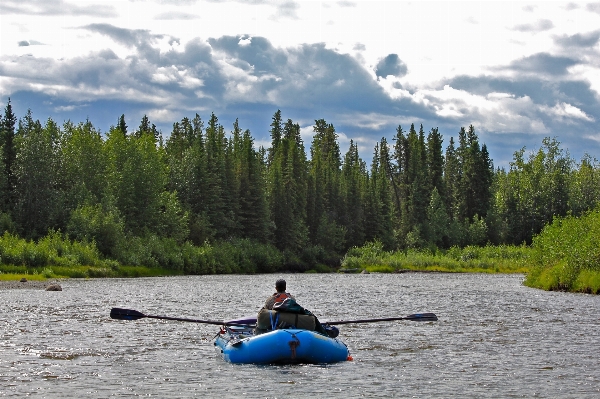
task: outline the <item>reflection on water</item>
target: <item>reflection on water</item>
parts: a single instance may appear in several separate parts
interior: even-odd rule
[[[403,316],[420,312],[435,312],[439,318],[438,322],[423,323],[404,321],[340,326],[340,337],[350,348],[354,361],[330,365],[262,366],[225,364],[211,343],[219,327],[212,325],[150,319],[119,321],[108,318],[111,307],[133,308],[146,314],[214,320],[232,319],[255,314],[271,291],[277,275],[171,277],[167,278],[72,280],[62,282],[63,292],[28,290],[0,290],[0,397],[34,396],[63,398],[140,396],[169,397],[309,397],[313,398],[332,397],[599,397],[600,377],[597,358],[600,351],[600,296],[535,291],[521,285],[521,275],[427,274],[401,274],[337,275],[292,274],[283,276],[300,304],[314,312],[321,321]]]

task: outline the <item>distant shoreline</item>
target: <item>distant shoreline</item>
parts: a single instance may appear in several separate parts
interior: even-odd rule
[[[0,290],[25,289],[32,289],[45,290],[48,286],[59,283],[59,280],[55,279],[48,279],[50,280],[38,281],[39,280],[33,281],[29,280],[25,282],[21,282],[18,280],[0,280]]]

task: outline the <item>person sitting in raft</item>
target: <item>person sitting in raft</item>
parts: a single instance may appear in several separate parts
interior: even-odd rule
[[[278,279],[275,284],[276,292],[267,299],[263,308],[269,310],[273,310],[274,305],[283,303],[285,299],[290,298],[295,300],[295,298],[290,294],[286,292],[286,281],[283,279]]]
[[[333,336],[334,330],[330,331],[326,330],[312,313],[298,304],[293,296],[286,291],[286,281],[282,279],[277,279],[275,287],[277,292],[267,298],[263,307],[259,312],[257,318],[257,325],[255,330],[255,334],[261,334],[272,330],[279,329],[294,328],[315,331],[325,335]]]

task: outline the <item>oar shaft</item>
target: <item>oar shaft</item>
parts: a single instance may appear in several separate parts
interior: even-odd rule
[[[221,321],[207,320],[200,320],[184,318],[172,317],[165,316],[145,315],[146,318],[150,318],[168,320],[179,321],[199,323],[203,324],[207,324],[223,326],[231,326],[248,327],[250,324],[230,323]]]
[[[337,321],[324,323],[322,324],[337,325],[346,324],[369,323],[389,321],[405,320],[416,321],[437,321],[437,316],[432,313],[425,313],[423,314],[416,314],[403,317],[382,318],[368,319],[357,320]]]
[[[248,327],[251,324],[235,323],[231,323],[222,321],[206,320],[201,320],[184,318],[164,316],[146,315],[138,311],[129,309],[113,308],[110,313],[110,317],[114,319],[125,320],[136,320],[142,318],[149,318],[167,320],[190,322],[223,326],[223,325],[232,326]]]
[[[148,318],[177,321],[192,322],[205,324],[220,325],[235,325],[237,326],[241,324],[229,324],[222,321],[204,320],[199,320],[184,318],[173,317],[163,316],[147,315],[144,317]]]

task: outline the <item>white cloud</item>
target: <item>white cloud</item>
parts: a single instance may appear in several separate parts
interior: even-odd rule
[[[596,134],[585,135],[584,138],[600,143],[600,133],[596,133]]]
[[[171,110],[166,109],[162,108],[163,109],[150,109],[147,113],[148,118],[152,121],[161,122],[171,122],[177,119],[176,113]]]
[[[561,120],[570,120],[579,119],[584,120],[590,122],[594,122],[594,118],[588,115],[580,109],[570,104],[562,102],[558,103],[553,107],[542,106],[541,111],[553,117],[557,118]]]
[[[372,112],[370,113],[361,113],[343,114],[338,116],[338,119],[346,125],[353,126],[360,129],[375,130],[379,130],[386,126],[406,122],[396,116]]]

